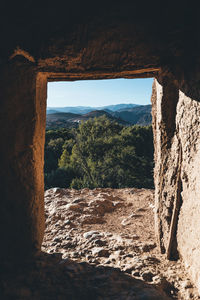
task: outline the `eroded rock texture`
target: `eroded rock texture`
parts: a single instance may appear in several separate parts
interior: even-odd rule
[[[153,119],[155,154],[155,172],[156,204],[156,226],[162,252],[166,252],[169,258],[174,258],[178,255],[182,258],[194,282],[199,286],[199,274],[200,268],[198,258],[200,254],[199,245],[200,238],[199,231],[200,222],[199,215],[200,214],[199,177],[200,142],[199,138],[200,114],[200,105],[196,95],[196,100],[186,96],[184,92],[178,88],[177,82],[173,80],[173,77],[169,78],[166,86],[163,78],[158,77],[158,81],[154,82],[152,99],[153,107]]]

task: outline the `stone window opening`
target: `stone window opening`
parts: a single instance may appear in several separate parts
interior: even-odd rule
[[[143,230],[143,237],[141,246],[135,246],[135,251],[140,248],[147,252],[155,248],[154,234],[153,207],[153,203],[154,199],[152,190],[147,191],[145,195],[138,189],[133,186],[129,188],[124,188],[117,191],[113,192],[111,188],[96,188],[92,190],[85,188],[80,191],[68,188],[59,188],[55,186],[45,192],[46,222],[47,227],[45,237],[42,248],[44,251],[48,248],[49,253],[59,252],[63,254],[63,258],[79,259],[91,263],[100,263],[100,261],[110,261],[111,265],[115,266],[117,258],[109,250],[108,243],[111,247],[115,247],[115,251],[121,252],[120,257],[130,254],[131,255],[124,258],[124,262],[132,257],[129,248],[131,239],[137,241],[139,237],[136,232],[136,228],[139,228],[138,235],[141,227],[141,221],[145,214],[150,226]],[[125,211],[125,207],[129,208],[129,214],[120,215],[120,211]],[[110,217],[108,228],[106,228],[107,217],[114,212],[114,217]],[[65,236],[59,235],[59,229],[69,233]],[[125,239],[129,246],[123,247],[123,239]],[[143,200],[142,208],[140,202],[138,196]],[[116,227],[113,233],[110,232],[113,228]],[[77,239],[77,231],[79,231],[78,235],[80,239]],[[126,196],[124,196],[123,190],[125,190]],[[148,215],[149,209],[151,212],[149,217]],[[85,251],[88,245],[89,251]],[[128,195],[129,201],[125,200]],[[132,234],[133,230],[136,233]],[[133,202],[135,205],[133,209]]]

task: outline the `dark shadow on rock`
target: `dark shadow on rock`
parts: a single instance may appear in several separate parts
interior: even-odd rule
[[[9,299],[20,300],[24,299],[51,300],[64,300],[68,299],[73,300],[96,300],[100,299],[107,300],[113,299],[126,300],[130,299],[147,300],[162,300],[172,299],[161,290],[140,280],[134,278],[116,268],[101,266],[97,266],[91,265],[85,262],[78,263],[69,259],[62,259],[60,254],[55,254],[51,255],[44,253],[34,261],[30,261],[25,264],[21,265],[17,262],[15,265],[6,263],[0,265],[0,299],[4,300]]]

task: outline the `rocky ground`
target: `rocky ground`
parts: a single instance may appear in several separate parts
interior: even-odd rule
[[[38,257],[36,261],[30,262],[22,266],[2,266],[0,274],[4,274],[3,281],[0,277],[0,299],[31,299],[80,300],[84,299],[99,300],[144,300],[191,299],[195,300],[199,298],[186,273],[180,260],[176,262],[165,260],[164,256],[159,254],[154,235],[154,210],[153,191],[142,189],[97,189],[91,190],[87,189],[79,190],[54,188],[45,192],[46,231],[42,249],[44,254]]]
[[[67,189],[51,189],[46,192],[45,199],[47,223],[46,233],[43,245],[43,250],[49,253],[53,253],[57,252],[62,253],[62,258],[67,260],[69,264],[74,262],[96,267],[96,271],[103,267],[108,267],[112,270],[119,270],[131,278],[138,279],[150,285],[158,287],[165,291],[172,299],[199,299],[184,269],[180,260],[176,262],[166,260],[159,253],[156,243],[154,233],[154,203],[152,190],[138,189],[93,189],[95,190],[84,189],[80,191]],[[116,299],[140,299],[139,292],[135,298],[133,286],[133,294],[122,296],[118,296]],[[105,293],[102,299],[115,299],[110,296]],[[141,299],[154,299],[143,296]],[[158,296],[156,299],[165,299]],[[73,272],[79,272],[78,269]]]

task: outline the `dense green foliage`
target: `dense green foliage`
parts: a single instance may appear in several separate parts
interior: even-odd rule
[[[114,188],[133,187],[138,187],[153,188],[153,143],[152,130],[151,126],[146,127],[136,126],[126,127],[111,121],[104,116],[92,119],[80,124],[77,129],[69,129],[51,130],[46,132],[45,157],[45,184],[46,188],[55,187],[69,187],[78,189],[86,187],[92,188],[99,187],[110,187]]]

